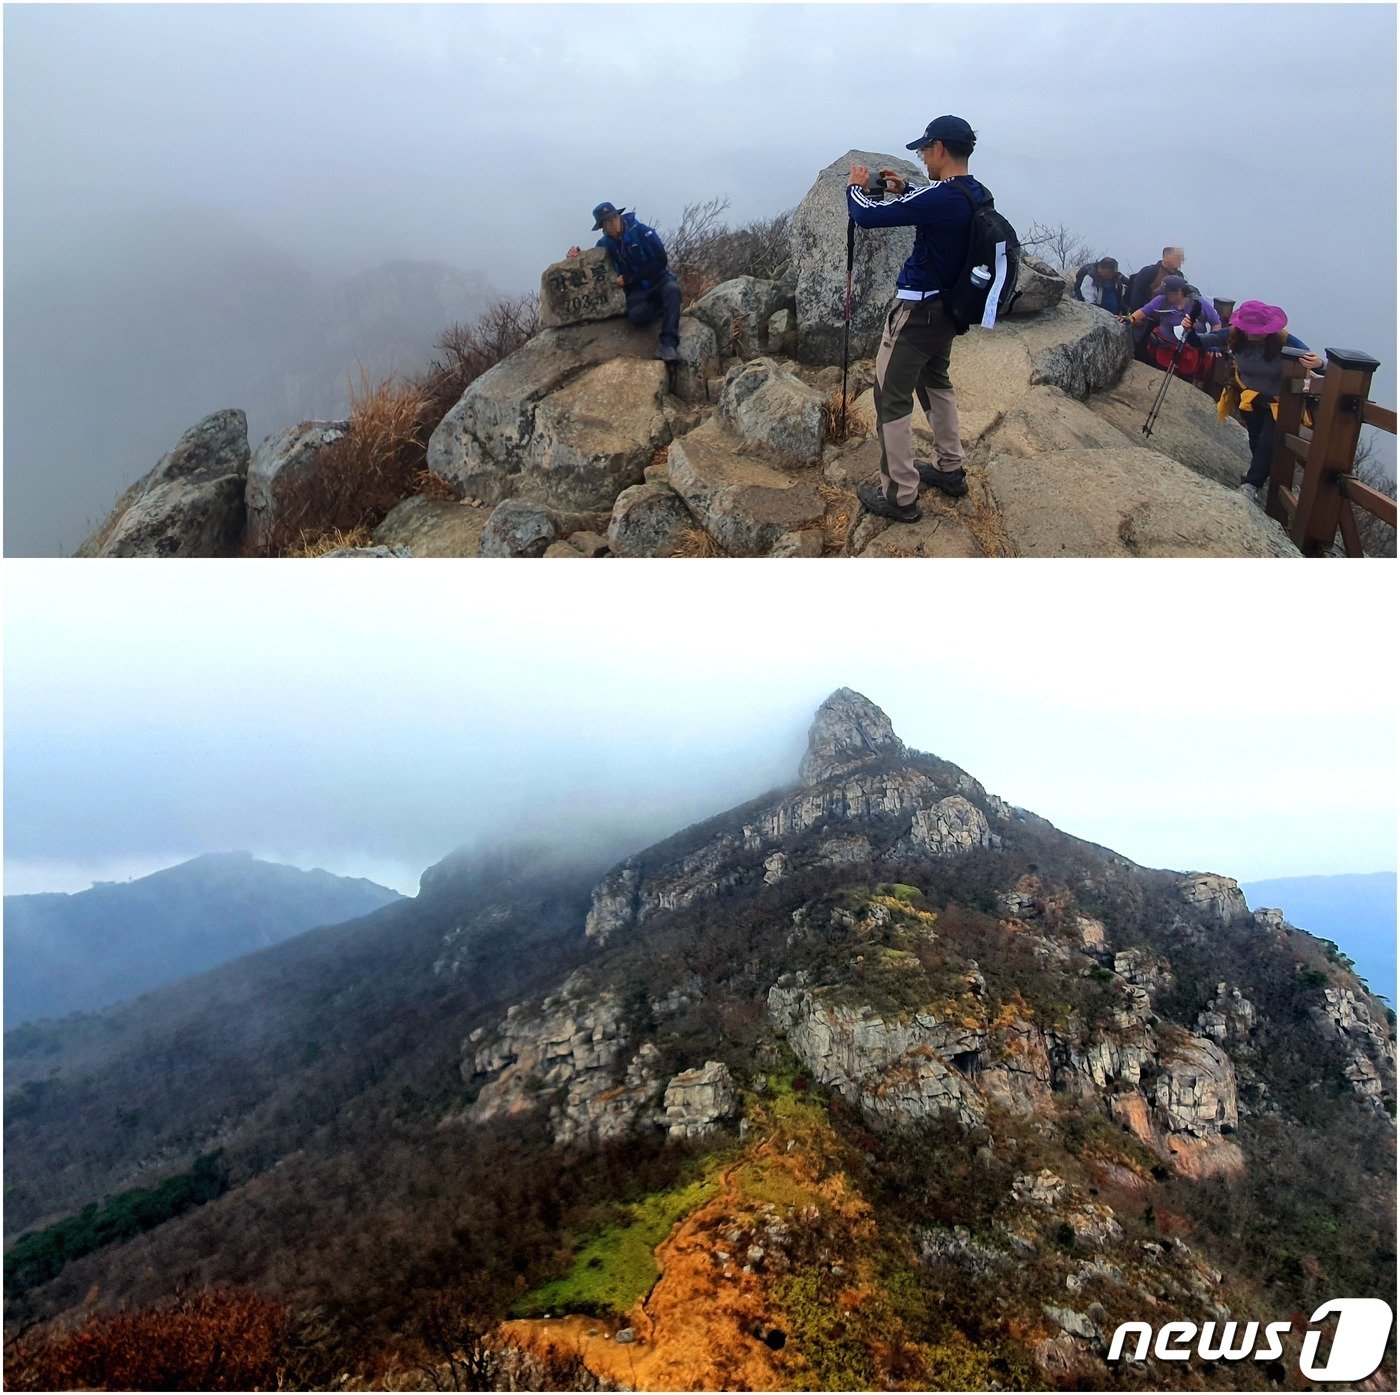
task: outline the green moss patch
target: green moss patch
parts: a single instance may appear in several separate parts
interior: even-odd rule
[[[593,1315],[623,1315],[648,1293],[660,1275],[653,1252],[677,1222],[713,1198],[720,1186],[716,1176],[705,1176],[688,1184],[654,1193],[629,1206],[627,1218],[584,1241],[577,1250],[569,1273],[544,1285],[522,1299],[513,1310],[514,1316],[531,1317],[549,1313],[583,1313]]]

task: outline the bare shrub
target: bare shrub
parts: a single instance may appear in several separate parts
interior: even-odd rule
[[[1090,242],[1063,224],[1046,224],[1034,220],[1020,239],[1022,249],[1031,252],[1052,265],[1063,274],[1070,275],[1081,266],[1098,258],[1098,253]]]
[[[790,231],[791,211],[732,227],[722,220],[729,207],[729,199],[717,197],[684,206],[679,225],[662,233],[670,267],[680,277],[683,301],[688,304],[721,282],[745,275],[768,280],[782,279],[791,266]]]
[[[430,395],[431,404],[428,416],[433,430],[473,381],[522,346],[537,332],[539,317],[538,296],[534,293],[495,301],[471,325],[455,324],[444,331],[437,344],[438,354],[420,380]]]

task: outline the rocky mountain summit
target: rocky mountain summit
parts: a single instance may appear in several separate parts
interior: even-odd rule
[[[741,276],[714,286],[687,306],[680,322],[679,362],[669,367],[655,358],[655,327],[632,327],[602,251],[592,249],[543,271],[539,333],[471,382],[427,439],[427,468],[455,500],[418,494],[402,500],[374,531],[375,555],[528,557],[1292,555],[1284,534],[1235,490],[1248,454],[1243,428],[1218,422],[1209,399],[1185,385],[1169,393],[1149,448],[1139,430],[1161,379],[1132,359],[1130,335],[1113,316],[1068,298],[1065,278],[1026,255],[1010,318],[989,332],[976,328],[956,342],[952,368],[971,485],[966,499],[925,498],[923,522],[895,527],[862,511],[853,491],[879,471],[872,396],[873,360],[896,274],[913,241],[911,228],[861,232],[856,239],[850,406],[843,422],[840,401],[845,278],[845,175],[852,162],[910,168],[893,156],[852,150],[822,171],[792,218],[791,268],[783,281]],[[98,555],[190,555],[270,527],[282,496],[344,424],[308,422],[266,442],[189,468],[190,489],[173,490],[169,457],[125,498],[84,549]],[[225,413],[194,428],[174,452],[184,461],[237,414]],[[929,444],[922,417],[915,434]]]
[[[922,1283],[971,1283],[988,1309],[1017,1310],[1027,1293],[1009,1281],[1017,1267],[1038,1275],[1030,1349],[1039,1382],[1113,1384],[1122,1376],[1102,1360],[1112,1326],[1130,1312],[1221,1321],[1260,1297],[1249,1269],[1201,1219],[1221,1187],[1279,1192],[1280,1138],[1307,1135],[1319,1099],[1384,1152],[1397,1089],[1393,1019],[1335,955],[1272,909],[1250,910],[1235,880],[1215,873],[1155,872],[1064,834],[994,795],[954,764],[905,748],[884,712],[860,693],[840,688],[817,709],[797,782],[627,858],[599,881],[580,933],[593,953],[558,989],[477,1027],[463,1045],[461,1072],[468,1100],[459,1128],[539,1115],[561,1156],[650,1137],[751,1160],[819,1146],[793,1127],[790,1101],[813,1098],[868,1157],[906,1156],[922,1173],[938,1153],[972,1191],[912,1225]],[[790,1233],[740,1273],[715,1261],[772,1310],[800,1246]],[[1159,1207],[1198,1215],[1192,1243],[1159,1229]],[[773,1217],[796,1233],[823,1229],[818,1214],[779,1208]],[[735,1199],[711,1229],[725,1255],[722,1231],[750,1214]],[[647,1340],[663,1365],[666,1334],[654,1326]],[[646,1304],[617,1319],[640,1328],[651,1309]]]
[[[851,983],[801,971],[781,975],[765,993],[768,1022],[815,1078],[857,1104],[870,1121],[887,1127],[940,1116],[980,1124],[992,1108],[1027,1116],[1047,1111],[1056,1093],[1092,1102],[1178,1171],[1195,1177],[1238,1172],[1245,1163],[1234,1141],[1240,1106],[1236,1069],[1226,1047],[1248,1042],[1258,1023],[1255,1009],[1238,984],[1220,982],[1194,1022],[1177,1027],[1162,1021],[1156,1004],[1177,986],[1168,958],[1122,942],[1113,926],[1078,909],[1076,892],[1031,872],[1016,877],[994,894],[1000,921],[1046,977],[1086,977],[1100,989],[1093,1013],[1075,1010],[1053,1024],[988,992],[986,974],[969,960],[950,995],[912,1011],[851,999]],[[797,788],[751,804],[623,861],[599,883],[582,933],[600,949],[664,914],[782,882],[814,866],[857,880],[912,861],[1009,851],[1020,827],[1040,825],[1033,815],[1011,808],[954,765],[906,750],[885,714],[861,694],[841,688],[821,705],[813,721]],[[588,992],[589,974],[582,970],[538,1010],[515,1007],[496,1035],[477,1029],[463,1075],[479,1089],[474,1118],[530,1107],[535,1090],[551,1095],[556,1142],[607,1138],[616,1130],[657,1125],[655,1109],[663,1085],[656,1046],[635,1034],[614,991]],[[1321,1035],[1343,1044],[1345,1076],[1369,1107],[1393,1097],[1395,1058],[1375,1000],[1348,987],[1328,987],[1309,1009]],[[918,985],[925,969],[917,948],[944,939],[933,918],[885,893],[832,911],[821,929],[854,940],[889,938],[880,961]],[[1276,911],[1250,912],[1235,880],[1208,873],[1169,877],[1174,933],[1190,940],[1213,934],[1287,935]],[[651,1007],[662,1018],[702,989],[692,977]],[[820,913],[806,907],[794,914],[792,937],[809,936]],[[1107,854],[1104,875],[1116,880],[1137,870]]]

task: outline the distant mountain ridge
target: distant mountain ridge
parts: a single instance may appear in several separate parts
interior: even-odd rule
[[[1395,871],[1278,878],[1243,884],[1251,904],[1277,906],[1292,923],[1307,926],[1314,934],[1332,939],[1356,964],[1358,974],[1394,1005],[1397,1000],[1397,877]]]
[[[85,892],[6,896],[4,1002],[6,1026],[77,1011],[90,1012],[268,946],[315,927],[356,918],[400,898],[398,893],[365,879],[351,879],[257,860],[248,852],[207,854],[127,883],[98,882]]]

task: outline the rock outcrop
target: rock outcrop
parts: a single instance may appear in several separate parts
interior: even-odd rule
[[[725,428],[747,445],[771,451],[789,465],[812,465],[820,458],[825,426],[825,397],[770,359],[758,358],[732,370],[726,375],[716,414]]]
[[[874,759],[903,757],[907,748],[897,736],[887,715],[865,696],[848,688],[835,690],[818,708],[809,730],[807,750],[799,768],[799,778],[804,785],[812,785],[850,771]]]
[[[313,469],[318,455],[328,445],[344,436],[350,427],[348,421],[326,422],[312,421],[275,433],[264,441],[252,455],[246,478],[246,541],[252,549],[260,552],[266,550],[281,512]]]
[[[956,1062],[969,1063],[981,1047],[983,1035],[920,1012],[907,1022],[890,1022],[868,1007],[854,1008],[827,1002],[820,991],[780,980],[768,993],[768,1013],[775,1026],[784,1033],[789,1046],[819,1082],[832,1088],[854,1104],[875,1124],[894,1126],[947,1116],[969,1125],[982,1119],[984,1108],[978,1093],[957,1067]]]
[[[250,458],[246,416],[241,410],[231,409],[208,416],[184,434],[174,448],[124,494],[103,526],[79,549],[78,556],[127,557],[202,557],[228,555],[243,538],[246,513],[245,494]]]
[[[1182,879],[1180,885],[1181,898],[1207,921],[1222,928],[1250,921],[1251,917],[1243,894],[1236,879],[1211,874],[1193,874]]]
[[[532,1011],[522,1005],[511,1008],[493,1035],[480,1027],[464,1043],[463,1079],[478,1091],[467,1116],[477,1123],[547,1105],[553,1138],[558,1146],[580,1145],[621,1136],[634,1129],[655,1103],[661,1088],[656,1047],[645,1041],[632,1050],[632,1033],[614,993],[587,994],[576,975]]]
[[[852,149],[823,169],[791,217],[790,236],[793,263],[797,270],[796,311],[799,356],[809,363],[837,363],[841,362],[846,289],[846,242],[848,218],[846,196],[851,166],[860,163],[871,169],[891,168],[918,182],[927,181],[926,173],[906,158]],[[875,356],[898,272],[912,249],[915,236],[911,227],[858,232],[855,239],[851,334],[851,357],[860,358]]]
[[[749,447],[713,419],[671,444],[668,460],[668,477],[671,488],[701,525],[729,556],[764,556],[789,534],[821,528],[826,506],[820,492],[820,477],[815,470],[795,471]]]
[[[779,322],[775,332],[774,323],[779,315],[791,316],[792,294],[790,288],[780,283],[748,276],[740,276],[716,286],[692,304],[688,313],[711,329],[721,358],[736,355],[746,358],[783,350],[783,336],[790,333],[786,321]]]
[[[1312,1020],[1324,1038],[1336,1042],[1341,1048],[1345,1058],[1344,1074],[1356,1094],[1370,1107],[1384,1111],[1388,1082],[1393,1089],[1396,1061],[1394,1041],[1382,1022],[1372,1012],[1367,1000],[1348,987],[1333,984],[1323,987],[1320,1002],[1311,1011]]]
[[[730,1071],[722,1062],[707,1061],[702,1067],[686,1071],[674,1077],[666,1087],[663,1104],[668,1135],[673,1138],[696,1138],[710,1134],[735,1115],[739,1100]]]

